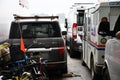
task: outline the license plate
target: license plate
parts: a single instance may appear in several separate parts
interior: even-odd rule
[[[36,57],[42,57],[44,59],[49,59],[49,52],[47,51],[43,52],[41,52],[33,53],[33,56]]]

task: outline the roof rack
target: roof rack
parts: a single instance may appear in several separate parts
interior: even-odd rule
[[[42,19],[51,19],[52,20],[56,18],[58,19],[60,17],[56,16],[20,16],[16,14],[13,14],[15,20],[26,19],[37,19],[35,20]]]

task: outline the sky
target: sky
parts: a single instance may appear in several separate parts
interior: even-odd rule
[[[87,2],[87,3],[91,2],[89,3],[95,3],[99,1],[97,0],[27,0],[28,2],[28,8],[23,8],[23,7],[19,5],[19,1],[25,1],[23,0],[0,0],[0,12],[1,10],[0,15],[0,30],[3,30],[0,33],[0,40],[5,38],[2,36],[5,35],[9,34],[9,32],[8,32],[10,27],[11,21],[14,20],[13,14],[18,14],[19,16],[19,13],[22,17],[25,14],[30,14],[28,13],[35,14],[42,14],[55,15],[55,14],[64,15],[65,13],[65,17],[69,11],[70,7],[75,3],[83,3]],[[62,22],[63,20],[61,19],[60,21]],[[107,0],[103,0],[101,1],[105,1]],[[6,32],[7,30],[7,34]]]
[[[85,2],[90,3],[95,3],[101,0],[27,0],[26,1],[28,2],[28,6],[27,11],[28,11],[33,14],[47,14],[52,15],[56,14],[63,13],[67,14],[68,13],[71,6],[75,3],[87,3]],[[23,12],[23,8],[21,9],[19,5],[19,1],[25,1],[23,0],[0,0],[0,9],[2,12],[1,11],[0,15],[3,15],[7,13],[7,14],[10,13],[16,13],[25,12],[25,9]],[[109,1],[107,0],[102,0],[103,1]]]
[[[43,1],[39,0],[27,0],[28,2],[28,7],[30,12],[34,13],[49,14],[49,15],[61,13],[65,13],[67,15],[71,6],[75,3],[97,3],[101,1],[103,2],[106,1],[115,1],[113,0],[41,0]]]
[[[75,3],[83,3],[87,2],[88,3],[89,2],[94,3],[98,1],[96,0],[41,0],[43,1],[39,0],[28,0],[29,6],[28,7],[30,12],[37,13],[52,14],[50,15],[54,14],[63,13],[67,14],[71,6]]]
[[[8,21],[8,18],[3,18],[6,17],[11,17],[9,16],[14,17],[11,15],[16,14],[20,14],[22,15],[28,13],[36,15],[38,14],[42,15],[41,14],[53,15],[60,14],[65,14],[66,17],[69,11],[71,6],[75,3],[96,3],[101,0],[27,0],[26,1],[28,1],[28,8],[24,8],[19,5],[19,1],[23,1],[25,0],[0,0],[0,8],[1,12],[0,13],[0,17],[4,17],[0,19],[7,19]],[[5,21],[6,20],[1,20],[3,21],[0,21],[1,22]],[[106,0],[102,0],[103,1],[108,1]]]

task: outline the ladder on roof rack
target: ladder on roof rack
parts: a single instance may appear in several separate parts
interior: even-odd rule
[[[56,18],[58,19],[60,17],[56,16],[21,16],[14,14],[13,15],[15,20],[24,19],[51,19],[52,20]]]

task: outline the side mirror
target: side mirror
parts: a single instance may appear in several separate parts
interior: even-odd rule
[[[106,36],[110,35],[110,27],[109,22],[101,22],[99,26],[98,33],[98,34],[102,36]]]
[[[64,27],[67,28],[68,26],[67,27],[66,23]]]
[[[67,33],[67,31],[62,31],[62,35],[66,35]]]
[[[67,19],[65,19],[65,28],[69,27],[68,26]]]

